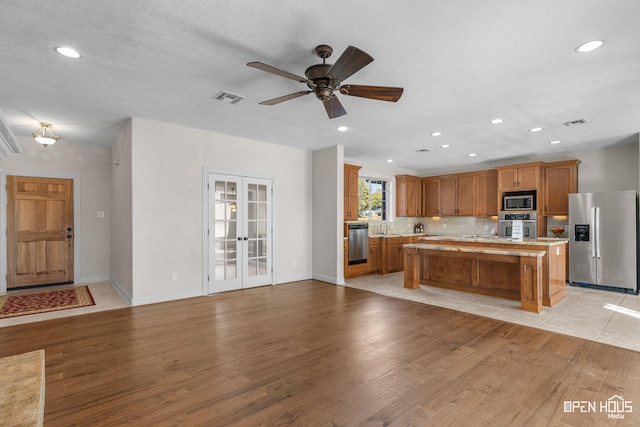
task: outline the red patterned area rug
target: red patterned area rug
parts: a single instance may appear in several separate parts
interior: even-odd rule
[[[0,319],[55,311],[95,305],[93,298],[87,286],[77,287],[48,291],[15,295],[4,295],[0,296]]]

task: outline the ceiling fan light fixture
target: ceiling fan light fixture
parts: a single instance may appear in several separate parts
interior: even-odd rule
[[[604,45],[604,41],[602,40],[594,40],[582,44],[578,46],[575,50],[577,53],[588,53],[600,48]]]
[[[31,135],[37,142],[45,147],[52,145],[62,138],[62,137],[55,132],[52,128],[52,124],[44,122],[39,123],[40,128]]]

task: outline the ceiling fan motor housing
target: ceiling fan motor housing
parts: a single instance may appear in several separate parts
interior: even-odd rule
[[[339,89],[340,82],[331,78],[327,73],[332,66],[331,64],[317,64],[311,66],[306,69],[305,74],[308,80],[307,85],[315,94],[318,99],[323,100],[329,99],[333,95],[333,91]]]

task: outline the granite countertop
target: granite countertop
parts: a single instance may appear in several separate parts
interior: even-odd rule
[[[369,237],[372,238],[388,238],[397,237],[416,236],[421,236],[423,237],[428,235],[425,233],[389,233],[387,234],[370,234]]]
[[[405,244],[403,248],[409,248],[426,249],[442,251],[459,252],[475,253],[499,255],[523,256],[540,257],[545,256],[545,251],[521,251],[509,249],[489,248],[466,247],[462,246],[454,246],[438,244],[432,244],[418,243],[416,244]]]
[[[515,241],[511,239],[494,236],[486,236],[444,235],[439,236],[424,236],[419,239],[422,241],[451,241],[468,242],[495,243],[521,245],[553,246],[568,243],[568,239],[560,238],[547,238],[525,239],[521,241]]]

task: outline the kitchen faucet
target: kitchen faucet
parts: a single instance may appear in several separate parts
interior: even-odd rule
[[[385,236],[388,232],[388,224],[385,222],[381,222],[379,228],[380,235],[381,234],[385,234]],[[382,228],[383,224],[385,227],[384,231],[383,233]]]

